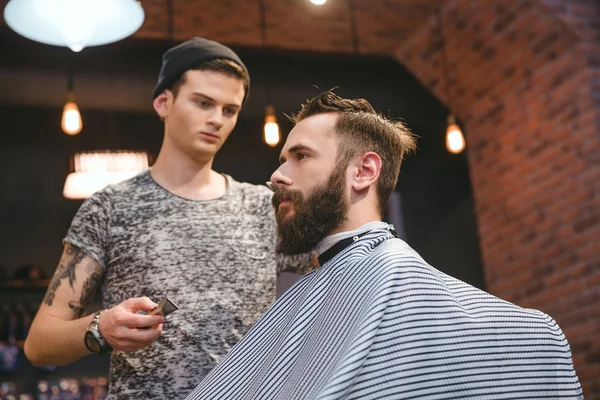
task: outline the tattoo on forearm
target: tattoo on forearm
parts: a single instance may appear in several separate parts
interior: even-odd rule
[[[84,283],[81,296],[79,302],[73,301],[69,302],[69,306],[74,312],[77,318],[81,317],[87,305],[92,301],[97,287],[101,279],[101,275],[96,272],[92,272],[92,273],[89,277]]]
[[[56,291],[61,284],[63,279],[68,279],[70,287],[74,290],[74,284],[76,279],[75,272],[76,266],[82,261],[85,256],[85,253],[77,247],[73,245],[67,245],[60,263],[58,269],[53,278],[50,284],[47,292],[43,300],[45,304],[52,306]]]

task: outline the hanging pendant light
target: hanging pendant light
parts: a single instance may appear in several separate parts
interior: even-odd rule
[[[95,192],[102,189],[108,185],[117,183],[132,177],[148,168],[149,164],[149,158],[148,153],[144,152],[116,151],[101,151],[103,152],[79,153],[75,154],[72,160],[72,171],[67,177],[63,191],[63,197],[70,199],[85,199]]]
[[[67,96],[67,100],[65,105],[63,111],[61,122],[61,127],[64,133],[72,136],[76,135],[80,133],[82,129],[82,121],[78,106],[75,102],[74,94],[71,91]]]
[[[446,145],[447,151],[453,154],[459,154],[465,149],[466,145],[465,138],[460,128],[456,122],[454,115],[450,113],[447,118],[446,141]],[[443,72],[445,80],[447,97],[451,110],[452,108],[452,104],[453,96],[450,90],[450,85],[451,81],[450,76],[450,71],[447,53],[446,42],[443,32],[442,23],[442,14],[441,7],[437,9],[438,27],[438,32],[440,41],[442,45],[442,54]]]
[[[270,91],[268,81],[265,88],[266,94],[266,103],[265,122],[263,131],[264,135],[264,140],[267,145],[274,147],[280,142],[280,132],[275,112],[275,109],[270,100]],[[266,47],[267,43],[266,20],[266,9],[264,0],[259,0],[259,15],[261,34],[261,39],[262,45]]]
[[[144,20],[144,12],[139,2],[134,0],[10,0],[4,10],[4,18],[8,26],[17,33],[31,40],[51,45],[69,47],[73,52],[78,52],[87,47],[108,44],[128,37],[140,28]]]
[[[462,152],[465,148],[465,140],[462,132],[460,128],[456,122],[454,115],[450,114],[447,121],[446,140],[446,147],[449,152],[454,154],[458,154]]]
[[[266,105],[266,112],[264,130],[264,140],[269,146],[274,147],[279,143],[280,139],[280,133],[279,128],[276,117],[274,107],[270,105]]]
[[[61,127],[64,133],[73,136],[79,134],[82,129],[82,121],[80,112],[75,100],[73,77],[72,69],[69,67],[67,74],[67,98],[63,110],[61,121]]]

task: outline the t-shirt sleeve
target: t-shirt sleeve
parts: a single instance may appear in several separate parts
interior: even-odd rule
[[[62,243],[69,243],[78,247],[85,253],[100,264],[104,268],[106,268],[107,252],[107,241],[110,222],[111,211],[110,197],[107,189],[95,193],[83,202],[72,221],[69,229]]]

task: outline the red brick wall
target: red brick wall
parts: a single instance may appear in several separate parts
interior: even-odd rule
[[[522,0],[491,2],[457,0],[445,3],[442,16],[451,73],[451,83],[447,86],[441,71],[441,49],[436,18],[432,18],[395,52],[397,58],[440,98],[450,105],[464,123],[487,287],[490,292],[520,305],[540,309],[554,317],[561,326],[570,342],[577,370],[587,399],[600,399],[600,111],[599,4],[592,1],[552,1],[538,2]]]

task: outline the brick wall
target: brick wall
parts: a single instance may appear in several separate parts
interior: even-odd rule
[[[424,26],[396,49],[395,54],[418,78],[459,115],[466,129],[469,159],[487,288],[492,293],[523,306],[541,309],[556,319],[569,339],[578,373],[587,399],[600,399],[600,121],[599,4],[592,1],[526,1],[478,2],[458,0],[447,2],[442,12],[443,28],[451,74],[450,84],[446,84],[442,71],[442,44],[440,40],[438,19],[431,17]]]
[[[596,0],[354,0],[360,53],[392,54],[458,115],[464,124],[487,286],[490,292],[521,305],[541,309],[555,318],[564,330],[571,344],[576,367],[587,399],[600,399],[600,3]],[[262,46],[258,0],[172,0],[170,9],[166,0],[143,0],[147,20],[136,36],[140,38],[182,40],[196,35],[205,36],[231,45]],[[349,0],[331,0],[323,7],[314,7],[305,0],[266,0],[267,46],[293,50],[352,52]],[[451,78],[448,82],[442,72],[442,43],[447,48]],[[440,6],[445,41],[440,40],[437,10]]]

